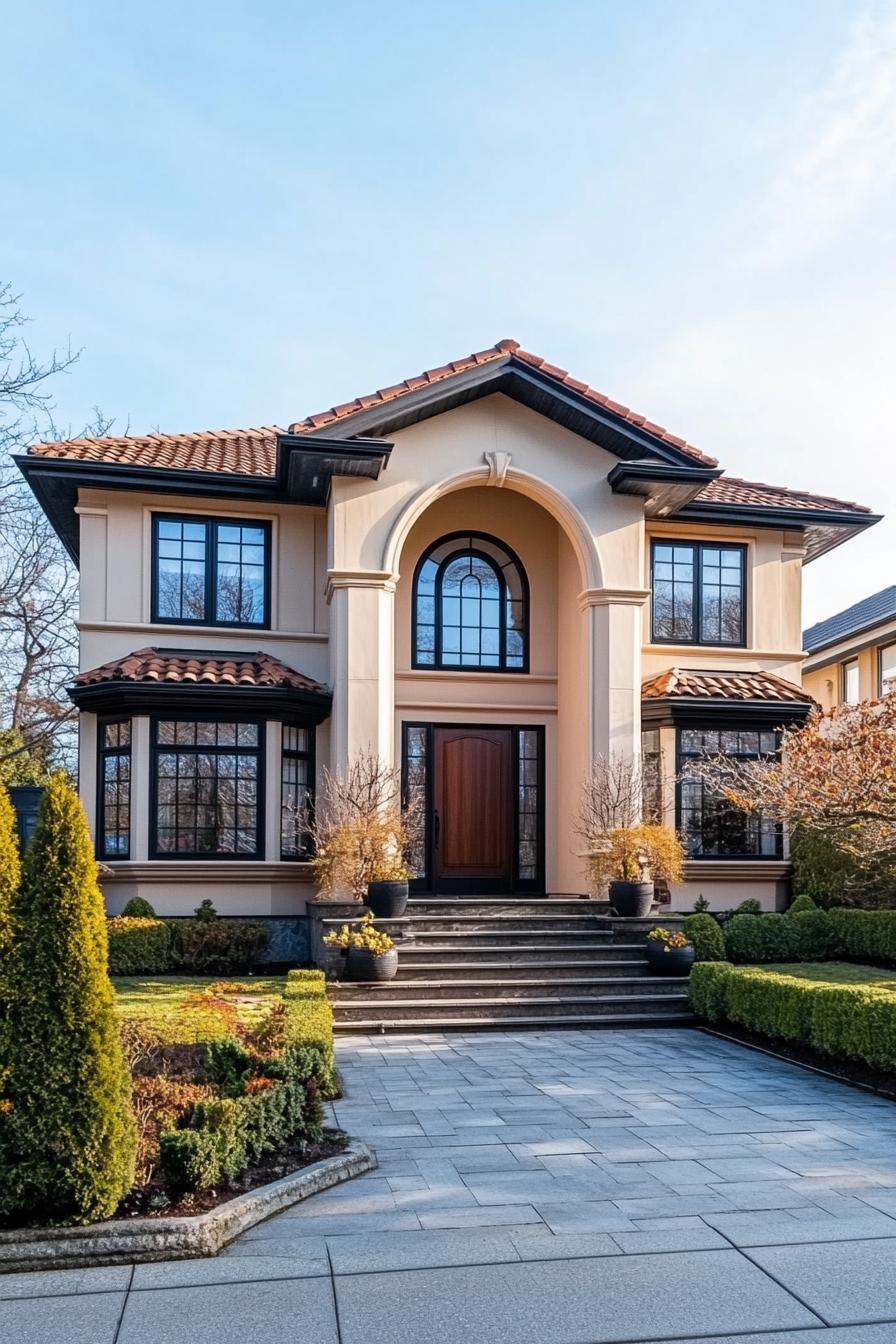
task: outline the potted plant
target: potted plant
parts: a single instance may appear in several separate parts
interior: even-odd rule
[[[312,861],[322,897],[326,899],[344,899],[346,895],[357,902],[366,902],[378,918],[399,918],[404,912],[408,897],[408,879],[414,875],[408,861],[420,819],[421,800],[415,795],[403,801],[399,772],[386,766],[370,752],[356,756],[345,773],[324,771],[323,785],[314,816],[307,822],[314,849]]]
[[[392,940],[385,932],[374,927],[374,915],[370,911],[353,927],[346,924],[324,938],[326,945],[343,950],[346,954],[344,975],[347,980],[358,982],[374,982],[389,981],[395,977],[398,967],[398,955]]]
[[[648,933],[646,941],[648,963],[652,974],[681,977],[688,976],[695,959],[695,947],[682,932],[676,931],[672,932],[662,927],[656,927]]]
[[[655,884],[678,880],[683,876],[684,849],[674,829],[643,818],[645,810],[659,812],[658,794],[661,767],[653,760],[647,768],[638,759],[618,757],[596,759],[583,792],[577,831],[586,843],[586,858],[594,887],[607,888],[610,902],[618,916],[644,918],[653,904]]]

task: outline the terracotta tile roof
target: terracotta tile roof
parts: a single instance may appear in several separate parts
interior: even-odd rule
[[[809,704],[814,703],[811,697],[800,687],[766,671],[738,672],[734,671],[706,672],[675,668],[645,681],[642,686],[642,699],[718,699],[754,702],[780,702]]]
[[[866,506],[838,499],[726,476],[707,483],[695,498],[694,503],[714,503],[784,508],[805,508],[835,512],[854,511],[865,514],[871,512]]]
[[[517,341],[505,338],[487,349],[423,372],[416,376],[313,415],[295,423],[289,428],[296,433],[320,429],[340,422],[362,411],[384,404],[478,366],[511,356],[514,360],[534,368],[600,406],[707,465],[717,465],[716,459],[706,455],[685,440],[627,407],[618,403],[535,354],[522,349]]]
[[[270,476],[275,475],[277,435],[283,432],[275,427],[227,431],[200,431],[176,434],[152,434],[140,436],[113,436],[97,438],[79,438],[62,442],[45,442],[33,446],[28,450],[31,455],[124,465],[247,475]]]
[[[265,653],[222,655],[204,654],[147,647],[77,675],[74,684],[82,686],[113,682],[271,687],[286,687],[299,690],[324,691],[322,685]]]

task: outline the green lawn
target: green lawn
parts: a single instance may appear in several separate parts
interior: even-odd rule
[[[218,984],[224,987],[218,997],[233,1005],[240,1021],[250,1023],[281,996],[286,980],[286,976],[219,977],[113,977],[112,982],[116,992],[116,1008],[122,1018],[145,1021],[166,1044],[185,1044],[219,1038],[228,1034],[227,1017],[214,1009],[212,996],[207,995],[210,986]]]
[[[856,964],[832,961],[823,963],[772,963],[748,968],[752,970],[765,970],[802,979],[833,984],[854,985],[873,983],[876,988],[886,989],[896,991],[896,970]]]

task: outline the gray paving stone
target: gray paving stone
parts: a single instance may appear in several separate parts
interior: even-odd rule
[[[636,1227],[632,1219],[621,1213],[612,1201],[581,1201],[563,1204],[539,1204],[535,1207],[545,1224],[555,1233],[635,1231]]]
[[[48,1296],[0,1301],[0,1339],[6,1344],[64,1344],[113,1344],[125,1297],[120,1291],[98,1294],[85,1293],[74,1296]]]
[[[614,1232],[611,1237],[625,1254],[642,1254],[654,1252],[693,1251],[727,1248],[730,1243],[716,1231],[703,1224],[698,1227],[644,1229],[632,1232]]]
[[[810,1243],[843,1242],[872,1238],[879,1239],[896,1239],[896,1221],[883,1216],[863,1218],[839,1218],[830,1216],[804,1220],[785,1216],[783,1211],[777,1214],[761,1213],[705,1215],[705,1222],[719,1231],[735,1245],[744,1248]]]
[[[692,1256],[628,1256],[420,1271],[412,1275],[384,1274],[343,1276],[336,1279],[342,1344],[468,1344],[472,1339],[497,1344],[602,1344],[606,1341],[641,1340],[655,1336],[658,1328],[676,1335],[744,1330],[793,1329],[818,1323],[816,1317],[735,1251],[723,1250]]]
[[[149,1289],[129,1293],[117,1344],[182,1344],[186,1338],[193,1344],[322,1344],[339,1344],[332,1284],[327,1277],[281,1282],[257,1282],[201,1287]],[[69,1344],[68,1336],[59,1336]]]
[[[0,1300],[127,1290],[131,1275],[131,1266],[61,1270],[48,1270],[0,1275]]]
[[[517,1262],[520,1256],[509,1233],[498,1231],[477,1231],[429,1230],[414,1232],[394,1233],[387,1237],[378,1234],[331,1238],[328,1245],[335,1274],[362,1273],[509,1262]]]
[[[135,1266],[132,1287],[136,1289],[173,1288],[266,1280],[326,1277],[330,1272],[323,1238],[313,1240],[321,1243],[322,1248],[308,1254],[298,1246],[288,1253],[272,1255],[224,1255],[212,1259],[149,1263]]]
[[[821,1245],[791,1245],[751,1250],[749,1257],[805,1302],[828,1324],[845,1325],[896,1319],[896,1238]]]
[[[424,1229],[482,1227],[516,1225],[520,1226],[543,1221],[535,1209],[527,1205],[519,1205],[445,1209],[420,1211],[419,1222]]]
[[[801,1330],[796,1334],[791,1331],[766,1333],[701,1337],[699,1344],[892,1344],[894,1337],[894,1325],[886,1324],[828,1329],[824,1328]],[[667,1339],[642,1341],[641,1344],[681,1344],[681,1337],[675,1341]]]

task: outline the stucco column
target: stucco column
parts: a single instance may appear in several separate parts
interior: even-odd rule
[[[585,638],[588,687],[588,732],[590,757],[616,755],[631,757],[640,755],[642,609],[650,594],[646,590],[624,589],[590,589],[580,594],[579,602],[586,625]]]
[[[389,768],[394,764],[394,610],[396,581],[393,575],[384,571],[355,571],[329,570],[326,596],[331,607],[330,638],[333,703],[331,718],[330,755],[331,769],[344,769],[358,752],[371,751]]]

